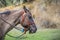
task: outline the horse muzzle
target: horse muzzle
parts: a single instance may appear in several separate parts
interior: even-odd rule
[[[29,32],[30,33],[36,33],[37,29],[35,24],[31,24],[33,25],[30,25]]]

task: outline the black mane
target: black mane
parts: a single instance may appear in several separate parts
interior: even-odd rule
[[[8,10],[9,11],[0,12],[0,14],[10,14],[12,12]]]

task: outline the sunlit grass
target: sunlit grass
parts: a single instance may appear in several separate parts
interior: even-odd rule
[[[34,34],[28,34],[28,31],[27,34],[22,36],[18,38],[14,38],[7,36],[6,35],[5,40],[60,40],[60,30],[58,29],[46,29],[48,30],[44,29],[43,30],[39,30]],[[13,36],[17,36],[21,34],[23,34],[15,29],[14,29],[7,34],[9,34]]]

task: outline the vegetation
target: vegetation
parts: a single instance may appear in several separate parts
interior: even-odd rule
[[[11,5],[18,5],[26,2],[30,2],[34,0],[0,0],[0,7],[5,7]]]
[[[60,29],[40,29],[42,30],[38,30],[35,34],[28,34],[28,31],[27,34],[22,36],[18,38],[13,38],[6,35],[6,36],[5,40],[60,40]],[[23,33],[20,33],[22,32],[15,30],[17,29],[14,29],[7,34],[9,34],[13,36],[17,36]]]

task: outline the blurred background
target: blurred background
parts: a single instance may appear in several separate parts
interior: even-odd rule
[[[0,11],[2,11],[3,9],[3,11],[7,9],[13,10],[15,7],[20,7],[21,9],[21,6],[26,5],[27,9],[28,7],[31,12],[36,24],[38,28],[60,28],[60,0],[0,0]]]

